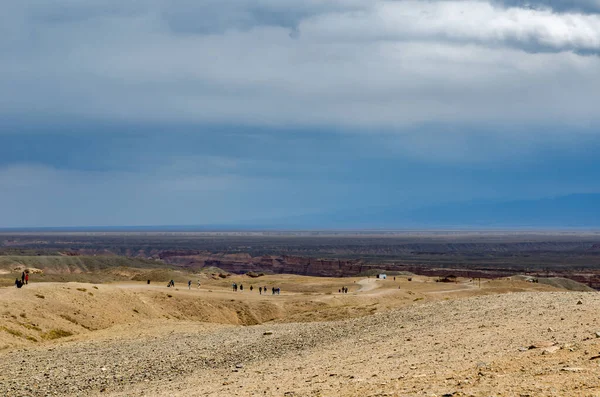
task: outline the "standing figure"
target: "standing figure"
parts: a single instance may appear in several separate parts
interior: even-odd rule
[[[259,287],[259,294],[262,295],[262,287]]]
[[[243,284],[240,284],[240,291],[243,292]]]
[[[198,280],[197,284],[197,288],[200,288],[201,282],[200,284],[200,280]]]
[[[191,288],[192,281],[190,280],[188,280],[188,289],[192,289]]]
[[[251,293],[253,291],[253,287],[251,284],[250,289]]]
[[[25,272],[22,272],[21,279],[21,284],[24,284],[25,282]]]
[[[28,284],[29,277],[29,273],[27,273],[29,272],[25,273],[25,284]]]

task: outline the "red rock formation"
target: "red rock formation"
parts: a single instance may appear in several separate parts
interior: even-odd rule
[[[246,254],[227,255],[217,254],[208,254],[176,255],[176,252],[171,251],[163,253],[159,257],[167,263],[185,267],[205,267],[214,266],[233,273],[262,272],[295,274],[317,276],[326,276],[339,277],[356,275],[363,270],[363,263],[359,260],[319,259],[304,257],[282,256],[270,256],[252,257]]]

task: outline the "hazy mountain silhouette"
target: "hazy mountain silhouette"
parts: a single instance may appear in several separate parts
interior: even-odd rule
[[[483,200],[443,204],[408,210],[399,206],[374,207],[273,219],[223,224],[136,226],[97,226],[75,227],[25,228],[0,229],[6,231],[36,230],[41,231],[73,231],[77,230],[94,231],[163,231],[167,232],[182,231],[281,230],[360,229],[410,229],[461,228],[483,229],[490,228],[545,228],[549,229],[572,228],[584,228],[593,229],[600,228],[600,194],[574,194],[572,195],[534,200],[500,201]]]
[[[415,228],[454,227],[494,228],[498,227],[535,228],[600,228],[600,194],[574,194],[572,195],[534,200],[503,201],[471,201],[430,206],[412,210],[391,206],[294,217],[268,222],[264,226],[287,228],[320,229],[325,228],[388,228],[392,229]]]

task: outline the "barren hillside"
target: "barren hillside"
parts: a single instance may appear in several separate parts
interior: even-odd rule
[[[560,396],[571,395],[596,396],[599,343],[596,337],[600,299],[596,293],[561,292],[556,287],[508,279],[485,281],[480,285],[464,278],[456,283],[438,283],[426,277],[399,277],[395,280],[318,278],[291,276],[271,276],[256,278],[237,276],[226,280],[204,277],[200,289],[177,284],[173,289],[161,284],[127,283],[97,285],[80,283],[47,283],[0,289],[2,310],[0,338],[0,394],[12,396],[79,395],[225,396],[234,395],[302,396],[437,395],[488,396],[503,390],[503,395]],[[230,292],[231,281],[245,286],[244,292]],[[262,295],[248,286],[268,286],[268,294]],[[270,287],[282,287],[282,295],[271,295]],[[349,294],[337,292],[343,285],[349,287]]]

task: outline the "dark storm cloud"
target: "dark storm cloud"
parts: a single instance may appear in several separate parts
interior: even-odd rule
[[[0,14],[0,112],[5,116],[40,119],[53,117],[143,122],[173,121],[281,126],[288,125],[321,126],[358,129],[386,127],[389,131],[424,122],[496,123],[506,119],[524,123],[547,122],[551,119],[575,122],[598,119],[595,103],[600,86],[600,60],[595,56],[600,50],[600,15],[570,9],[567,2],[549,4],[557,9],[528,7],[522,4],[481,1],[288,0],[223,0],[219,1],[165,0],[58,0],[51,3],[40,0],[8,0]],[[586,10],[596,4],[589,1]]]
[[[3,0],[0,15],[0,217],[3,225],[196,224],[309,213],[382,204],[420,205],[451,199],[534,197],[597,190],[600,102],[600,22],[596,2],[540,1],[526,4],[508,1],[260,0]]]
[[[243,0],[209,0],[200,2],[185,0],[177,0],[163,7],[161,14],[171,29],[175,32],[208,34],[209,33],[222,33],[230,29],[243,30],[248,30],[256,27],[265,26],[282,27],[295,31],[302,20],[325,13],[351,10],[359,6],[351,1],[345,3],[336,1],[327,2],[319,1],[284,1],[262,0],[257,1]]]

